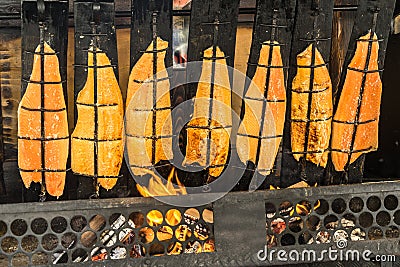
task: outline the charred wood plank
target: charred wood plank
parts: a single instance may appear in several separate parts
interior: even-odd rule
[[[260,52],[263,42],[267,41],[271,41],[272,38],[280,44],[281,44],[280,49],[284,68],[285,82],[285,86],[287,82],[290,51],[291,46],[296,4],[296,1],[292,0],[277,1],[273,0],[258,0],[256,4],[256,11],[255,20],[253,24],[253,29],[252,42],[248,61],[245,86],[243,96],[245,96],[247,90],[250,82],[253,78],[256,70],[258,61],[260,56]],[[275,187],[279,185],[279,178],[281,171],[281,166],[280,162],[283,154],[279,151],[278,153],[274,170],[271,174],[267,176],[262,188],[269,187],[270,184],[274,185]],[[258,184],[266,178],[261,176],[258,172],[254,173],[254,164],[248,163],[247,162],[246,171],[251,173],[245,173],[243,178],[238,186],[238,189],[245,190],[249,188],[250,183],[249,179],[251,176],[259,180]],[[244,101],[242,100],[241,114],[240,117],[243,118],[244,114]],[[272,35],[273,30],[274,31],[273,38]]]
[[[75,44],[75,49],[74,94],[75,102],[78,94],[83,88],[87,79],[87,70],[85,67],[88,63],[87,51],[92,41],[92,27],[91,23],[95,22],[96,30],[100,35],[97,36],[97,42],[100,49],[106,53],[111,62],[114,67],[114,72],[118,81],[118,59],[116,33],[114,20],[115,16],[115,5],[113,0],[107,0],[97,1],[99,10],[94,12],[94,3],[90,1],[75,0],[74,5]],[[77,175],[73,175],[75,184],[77,189],[77,199],[86,199],[96,194],[96,190],[92,178]],[[119,178],[117,184],[110,190],[100,189],[99,193],[100,197],[116,197],[129,195],[127,181],[129,177],[124,176]],[[77,121],[77,110],[75,105],[75,121]]]
[[[291,108],[292,82],[297,72],[297,55],[306,49],[311,42],[310,40],[315,38],[318,39],[315,43],[325,62],[329,62],[331,47],[331,42],[330,40],[332,28],[333,0],[299,0],[297,3],[297,9],[290,58],[290,67],[288,76],[287,97],[287,103],[285,127],[283,137],[282,175],[281,176],[280,187],[287,187],[303,180],[312,185],[316,183],[320,184],[325,171],[325,169],[311,162],[304,160],[305,156],[297,162],[292,153],[291,134]]]
[[[355,51],[358,38],[368,33],[368,31],[374,28],[379,41],[378,64],[378,69],[383,70],[387,45],[391,27],[391,23],[396,1],[392,0],[385,1],[365,0],[359,0],[359,4],[352,31],[346,56],[342,68],[339,85],[334,95],[335,104],[334,108],[334,112],[336,112],[337,107],[346,76],[346,71],[344,71],[350,63]],[[364,168],[365,154],[363,154],[353,163],[348,165],[348,170],[344,172],[336,172],[332,164],[329,163],[327,176],[329,179],[329,184],[347,183],[358,183],[362,182]],[[382,79],[382,72],[379,73]]]
[[[45,27],[44,32],[44,39],[58,54],[61,78],[62,82],[67,80],[67,46],[68,24],[68,1],[64,0],[57,1],[44,1],[44,13],[38,13],[38,1],[22,1],[22,27],[21,32],[22,40],[21,42],[22,68],[21,96],[23,96],[28,84],[24,81],[29,81],[32,71],[34,54],[33,53],[40,42],[40,23],[44,22]],[[24,188],[24,202],[38,201],[41,188],[40,184],[32,184],[29,190]],[[65,103],[68,103],[67,94],[67,82],[62,83],[65,99]],[[66,193],[68,190],[68,181],[66,184],[64,194],[60,199],[69,199]],[[57,198],[51,197],[47,193],[46,200],[54,200]],[[67,176],[67,181],[69,180]]]

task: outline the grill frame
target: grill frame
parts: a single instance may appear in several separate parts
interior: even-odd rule
[[[289,189],[248,192],[231,192],[213,203],[214,219],[213,231],[215,240],[215,253],[187,254],[155,257],[151,256],[140,258],[128,258],[121,260],[109,260],[94,262],[77,263],[76,266],[115,266],[195,266],[255,266],[278,265],[284,263],[276,261],[258,261],[257,252],[263,249],[266,244],[266,221],[265,202],[279,203],[283,200],[289,199],[294,204],[299,199],[316,199],[323,198],[331,204],[332,200],[337,198],[350,199],[356,196],[365,199],[373,195],[378,196],[383,203],[384,196],[393,195],[400,199],[400,181],[392,181],[390,182],[369,183],[363,184]],[[50,228],[50,220],[57,216],[66,216],[66,214],[94,214],[121,213],[125,210],[145,212],[154,209],[164,211],[173,207],[167,205],[152,198],[122,198],[118,199],[82,200],[38,203],[14,204],[0,205],[0,213],[11,223],[14,219],[19,218],[27,220],[29,226],[31,218],[40,217],[47,219]],[[362,251],[369,248],[375,255],[395,255],[400,256],[400,238],[384,238],[377,240],[370,240],[353,242],[349,241],[347,249]],[[326,244],[297,245],[275,247],[275,249],[293,250],[312,249],[318,252],[329,247],[334,247],[334,242]],[[198,196],[179,196],[182,201],[190,201],[191,198],[198,197],[207,198],[215,193],[211,193]],[[389,211],[390,215],[400,210],[399,203],[396,209]],[[7,224],[8,232],[1,239],[10,235],[10,225]],[[172,197],[160,197],[159,200],[167,200]],[[16,237],[19,243],[23,236]],[[61,266],[72,266],[65,264],[57,264]],[[375,219],[371,227],[376,225]],[[307,261],[297,263],[312,263]],[[381,208],[385,209],[382,202]],[[340,221],[341,216],[337,215]]]

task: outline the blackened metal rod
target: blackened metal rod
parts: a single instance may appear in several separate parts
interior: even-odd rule
[[[97,48],[98,46],[96,36],[92,36],[93,54],[92,52],[93,60],[93,73],[94,77],[93,81],[94,91],[93,95],[94,101],[94,139],[93,143],[94,147],[93,155],[94,175],[93,180],[94,178],[95,195],[97,196],[99,195],[98,176],[98,120],[98,92],[97,69]],[[95,35],[97,32],[96,26],[94,22],[91,22],[92,32]]]
[[[44,43],[45,26],[44,22],[39,22],[40,37],[40,67],[41,69],[40,74],[40,78],[41,84],[40,82],[41,92],[41,148],[41,178],[42,182],[41,185],[40,202],[44,202],[46,197],[46,188],[45,177],[46,175],[44,171],[42,171],[46,169],[45,159],[46,161],[45,152],[45,142],[44,140],[46,136],[45,123],[45,111],[44,113],[45,105],[45,73],[44,66],[45,68]]]
[[[152,136],[156,136],[157,132],[156,133],[157,113],[157,109],[156,111],[157,105],[157,72],[158,64],[157,60],[158,56],[157,49],[157,36],[158,32],[157,27],[157,12],[153,12],[152,17],[152,28],[153,50],[153,83],[152,81],[153,89],[153,108],[154,108],[152,112]],[[157,141],[156,139],[152,139],[152,154],[151,159],[152,165],[156,165],[156,145]]]
[[[4,156],[4,144],[3,135],[0,139],[0,195],[4,195],[8,192],[6,192],[6,188],[4,178],[3,162],[5,157]],[[2,109],[0,109],[0,130],[2,134],[3,132],[3,118]],[[3,83],[1,75],[0,76],[0,100],[2,97],[2,88],[1,88]]]
[[[271,76],[271,69],[267,67],[266,72],[266,82],[264,90],[264,100],[262,104],[261,119],[259,132],[258,137],[258,142],[257,149],[256,153],[255,166],[258,166],[261,150],[262,140],[262,136],[265,123],[265,113],[267,106],[267,101],[268,97],[270,80]],[[277,31],[277,14],[279,10],[278,9],[274,9],[272,24],[270,43],[274,43],[276,37]],[[268,66],[271,66],[272,63],[273,51],[275,47],[270,45],[268,61]]]
[[[376,29],[377,20],[378,12],[374,12],[372,28],[370,34],[368,45],[367,56],[363,74],[362,79],[359,98],[358,98],[356,114],[353,128],[352,137],[349,150],[347,162],[345,168],[344,179],[346,184],[348,181],[348,175],[350,164],[351,158],[353,153],[355,140],[359,123],[361,107],[363,98],[364,91],[366,83],[367,73],[369,66],[371,55],[374,36]]]
[[[313,42],[312,45],[311,61],[309,90],[308,99],[308,104],[306,117],[307,119],[305,128],[304,149],[305,152],[308,151],[308,142],[310,126],[310,118],[313,96],[314,83],[315,67],[315,60],[316,46],[316,42]],[[307,153],[303,156],[302,160],[301,169],[301,173],[300,178],[305,181],[307,181],[306,168],[306,160],[308,155]],[[319,14],[314,14],[313,29],[312,34],[312,38],[316,38],[317,18]]]
[[[217,17],[214,22],[213,37],[213,44],[212,65],[211,73],[210,90],[209,106],[208,127],[207,150],[206,157],[206,166],[209,166],[210,164],[211,142],[212,132],[210,128],[212,123],[213,108],[214,94],[215,70],[216,72],[216,56],[217,58],[216,52],[219,30],[219,21]]]

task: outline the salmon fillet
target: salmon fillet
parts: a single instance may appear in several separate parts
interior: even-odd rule
[[[62,196],[64,188],[66,173],[66,167],[69,149],[69,137],[66,107],[59,69],[59,62],[54,50],[46,43],[44,43],[44,78],[44,82],[52,82],[49,84],[44,84],[44,107],[42,104],[41,84],[37,83],[41,81],[41,55],[35,54],[34,56],[32,72],[29,83],[19,105],[18,112],[18,163],[22,179],[26,188],[30,188],[31,182],[42,182],[42,171],[44,171],[45,185],[46,191],[51,195],[57,197]],[[37,53],[41,52],[40,44],[34,52]],[[41,109],[44,109],[44,122],[41,116]],[[44,136],[41,131],[42,123],[44,127]],[[44,153],[44,163],[42,160],[42,153]]]
[[[348,67],[344,84],[336,113],[334,117],[332,139],[332,161],[337,171],[343,171],[347,164],[351,164],[361,155],[377,149],[378,145],[378,128],[382,88],[382,84],[378,68],[378,52],[379,48],[378,39],[375,33],[370,32],[361,37],[357,44],[355,54]],[[362,73],[363,70],[373,71],[368,73]],[[367,58],[370,52],[369,64]],[[353,131],[356,132],[353,138]],[[367,42],[371,38],[372,42]],[[363,85],[363,79],[365,79],[365,83]],[[357,113],[359,113],[359,117],[357,119]]]
[[[226,163],[228,156],[232,121],[231,106],[231,95],[229,75],[224,54],[217,45],[214,55],[213,47],[206,49],[203,54],[204,58],[202,67],[202,71],[194,100],[194,111],[193,116],[187,127],[187,140],[186,155],[183,164],[188,165],[196,163],[203,167],[209,167],[209,174],[214,177],[218,177],[222,172],[225,166],[219,166]],[[214,72],[214,82],[212,86],[212,74],[213,68],[212,57],[217,57]],[[208,150],[207,139],[210,137],[209,146]],[[211,98],[211,89],[213,86],[213,93]],[[212,120],[209,125],[208,118]],[[211,118],[208,115],[211,111]]]
[[[252,161],[257,166],[257,170],[263,175],[267,175],[271,173],[279,148],[282,137],[285,118],[286,102],[285,81],[283,68],[269,68],[263,67],[268,65],[277,67],[282,66],[282,60],[280,50],[280,46],[271,46],[269,42],[265,42],[262,46],[259,59],[258,64],[264,66],[257,66],[256,72],[244,98],[245,106],[245,113],[239,129],[236,143],[238,154],[242,162]],[[264,125],[260,135],[261,122]],[[259,148],[259,156],[256,155]],[[266,86],[268,76],[269,82]]]
[[[292,83],[291,120],[291,145],[294,158],[298,161],[304,156],[304,152],[308,151],[305,159],[319,166],[326,167],[328,156],[328,148],[331,134],[332,106],[332,85],[328,70],[322,56],[315,46],[315,60],[314,65],[317,66],[314,70],[314,77],[311,82],[311,77],[312,69],[308,67],[312,64],[313,45],[311,44],[301,53],[297,55],[297,65],[302,67],[298,67],[296,75]]]
[[[121,92],[110,61],[105,53],[97,48],[95,55],[93,45],[88,52],[88,72],[86,84],[79,93],[76,100],[78,115],[76,126],[72,134],[71,147],[71,166],[74,173],[90,176],[98,176],[98,183],[107,190],[112,188],[116,184],[118,175],[121,167],[123,155],[123,142],[122,138],[123,130],[123,102]],[[94,97],[94,58],[96,58],[97,67],[97,102]],[[97,147],[97,168],[95,171],[95,159],[94,150],[96,145]],[[97,105],[98,114],[96,122],[95,115],[95,109],[94,105]],[[97,124],[97,141],[95,138],[95,124]]]
[[[162,160],[171,160],[173,156],[172,149],[172,130],[170,90],[170,84],[164,61],[168,46],[168,42],[157,37],[156,46],[151,42],[146,51],[137,62],[133,68],[130,75],[127,94],[126,125],[127,140],[126,140],[129,163],[134,174],[139,176],[148,174],[146,169],[156,164]],[[154,62],[155,57],[152,49],[156,47],[157,60]],[[156,63],[156,75],[153,74],[153,63]],[[153,122],[156,127],[153,129]]]

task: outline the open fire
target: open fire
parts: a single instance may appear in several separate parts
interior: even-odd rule
[[[164,184],[161,177],[152,171],[144,169],[143,171],[152,176],[149,181],[148,187],[142,186],[137,183],[137,188],[139,192],[143,197],[164,196],[182,195],[186,195],[187,193],[185,186],[181,183],[174,168],[173,167],[168,177],[167,182],[164,186]],[[177,186],[174,186],[173,179],[175,178]]]

